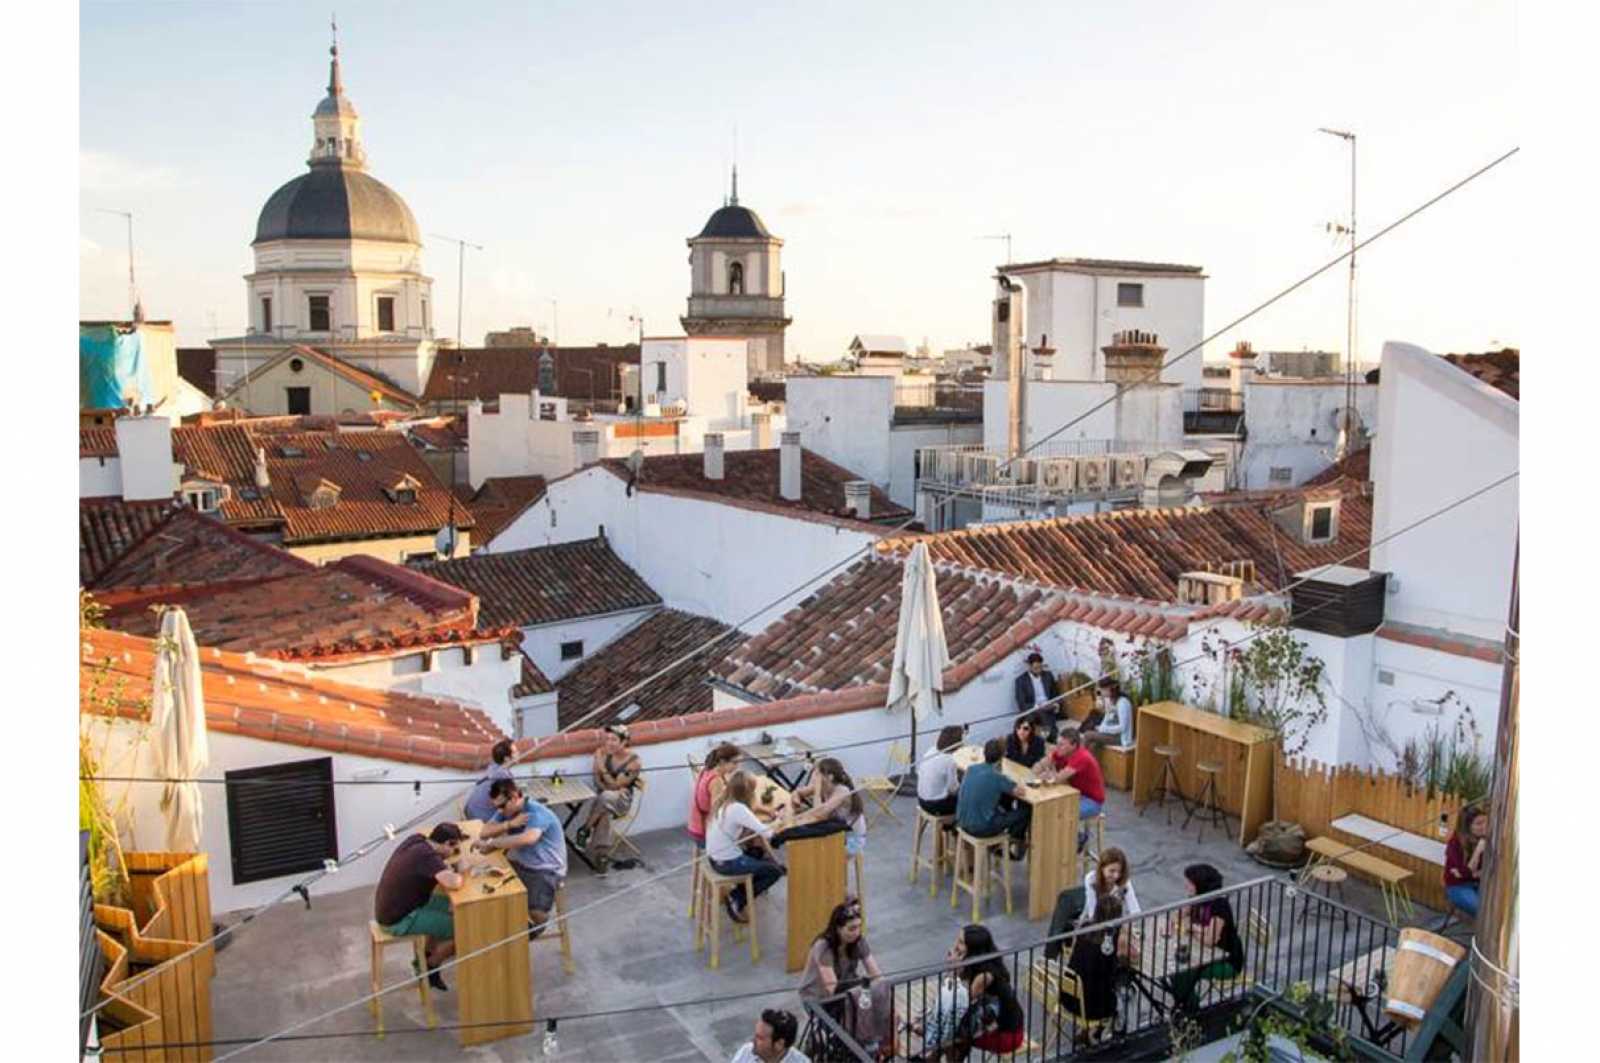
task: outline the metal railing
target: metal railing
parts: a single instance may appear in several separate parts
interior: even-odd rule
[[[1263,1001],[1291,995],[1301,984],[1333,1004],[1332,1025],[1360,1044],[1364,1057],[1395,1060],[1407,1052],[1409,1032],[1382,1013],[1387,982],[1399,944],[1399,928],[1301,888],[1289,877],[1265,876],[1234,887],[1109,922],[1079,928],[986,957],[967,957],[962,968],[998,958],[1022,1011],[1023,1044],[1006,1058],[1032,1061],[1120,1057],[1138,1046],[1147,1051],[1167,1051],[1176,1033],[1192,1049],[1208,1030],[1214,1038],[1231,1032],[1230,1020]],[[942,963],[886,976],[889,984],[872,992],[855,986],[825,999],[805,1002],[806,1020],[800,1048],[813,1060],[875,1060],[891,1029],[897,1059],[930,1055],[942,1044],[971,1037],[974,1015],[968,1011],[956,966]],[[1118,959],[1111,981],[1111,1013],[1085,1023],[1066,1002],[1062,979],[1080,935],[1114,928],[1127,957]],[[1166,932],[1169,922],[1198,902],[1225,898],[1235,916],[1246,962],[1232,977],[1214,968],[1209,978],[1199,978],[1197,964],[1215,962],[1215,953],[1202,956],[1196,944],[1183,951]],[[1193,983],[1190,1007],[1178,1009],[1175,985]],[[1103,996],[1105,987],[1082,984],[1080,996]],[[975,1046],[969,1059],[996,1059]]]
[[[1196,389],[1185,389],[1182,393],[1183,412],[1187,414],[1198,413],[1239,414],[1244,413],[1244,397],[1242,393],[1235,392],[1228,388],[1203,388]]]

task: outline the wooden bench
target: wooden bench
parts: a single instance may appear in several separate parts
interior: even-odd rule
[[[1347,814],[1331,822],[1331,829],[1392,849],[1399,853],[1442,867],[1445,863],[1446,843],[1357,814]]]
[[[1358,851],[1353,847],[1334,838],[1322,836],[1307,840],[1305,847],[1315,855],[1301,872],[1300,881],[1301,889],[1308,885],[1312,871],[1319,863],[1330,862],[1340,865],[1376,881],[1383,896],[1390,924],[1398,925],[1401,910],[1409,917],[1413,911],[1406,884],[1412,872],[1364,851]]]
[[[1136,745],[1114,745],[1094,747],[1106,785],[1126,792],[1132,789]]]

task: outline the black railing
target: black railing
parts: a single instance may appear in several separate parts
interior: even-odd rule
[[[1268,876],[1196,899],[1070,931],[988,957],[969,957],[961,966],[998,957],[1007,974],[1023,1015],[1024,1043],[1008,1058],[1033,1061],[1096,1058],[1161,1057],[1179,1037],[1190,1047],[1232,1034],[1235,1025],[1262,1001],[1309,992],[1324,997],[1333,1007],[1331,1023],[1360,1045],[1368,1059],[1398,1059],[1408,1050],[1408,1032],[1383,1014],[1387,978],[1400,942],[1397,927],[1320,896],[1298,889],[1292,879]],[[932,1056],[940,1047],[973,1035],[963,984],[953,965],[941,964],[887,975],[890,985],[871,994],[856,988],[805,1005],[807,1021],[800,1049],[814,1060],[872,1060],[889,1057],[884,1045],[893,1030],[895,1059]],[[1067,1003],[1074,977],[1069,965],[1079,936],[1115,928],[1118,953],[1110,975],[1110,1012],[1085,1023]],[[1182,933],[1169,937],[1167,927],[1197,902],[1225,898],[1235,916],[1245,961],[1241,972],[1213,968],[1204,981],[1187,976],[1218,959]],[[1076,999],[1088,998],[1091,1013],[1104,1003],[1107,987],[1078,981]],[[1174,985],[1194,981],[1193,1000],[1179,1008]],[[968,1059],[996,1058],[974,1046]]]
[[[1233,433],[1237,431],[1244,414],[1244,396],[1227,388],[1184,389],[1182,396],[1185,431],[1192,433]]]
[[[89,831],[80,831],[80,982],[79,997],[80,1017],[80,1057],[87,1044],[90,1021],[89,1010],[97,1002],[99,983],[102,976],[103,961],[95,934],[93,885],[89,852]]]

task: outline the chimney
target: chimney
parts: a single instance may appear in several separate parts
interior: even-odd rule
[[[704,475],[707,480],[724,480],[724,435],[720,432],[706,432],[703,438]]]
[[[1156,334],[1139,330],[1127,330],[1114,334],[1112,344],[1101,349],[1105,357],[1105,373],[1107,381],[1126,387],[1140,383],[1158,380],[1163,358],[1168,349],[1160,346]]]
[[[1230,391],[1236,395],[1242,395],[1256,371],[1256,354],[1248,342],[1240,341],[1233,351],[1229,352],[1230,380]]]
[[[123,416],[115,421],[115,428],[122,486],[122,496],[125,501],[172,499],[180,483],[180,466],[173,461],[171,420],[167,416]]]
[[[1020,456],[1024,445],[1025,404],[1024,389],[1025,382],[1024,347],[1025,288],[1020,281],[996,274],[997,292],[994,302],[994,370],[990,377],[1007,380],[1008,386],[1008,433],[1007,456],[1013,458]]]
[[[849,481],[844,484],[845,509],[852,511],[858,520],[869,520],[871,516],[870,498],[871,484],[867,481],[858,481]]]
[[[264,448],[257,446],[254,469],[254,482],[257,488],[265,492],[270,486],[270,479],[265,458]]]
[[[781,436],[780,459],[780,496],[785,500],[799,502],[802,496],[801,484],[802,480],[801,473],[802,456],[801,452],[800,435],[799,431],[784,431]]]
[[[574,468],[581,468],[599,461],[600,433],[598,429],[575,429],[572,434],[574,453]]]
[[[772,448],[772,436],[771,415],[767,413],[752,413],[750,417],[751,425],[751,449],[759,450]]]

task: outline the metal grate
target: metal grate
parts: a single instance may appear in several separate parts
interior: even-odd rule
[[[225,773],[233,882],[242,884],[321,868],[324,860],[338,857],[331,757]]]

